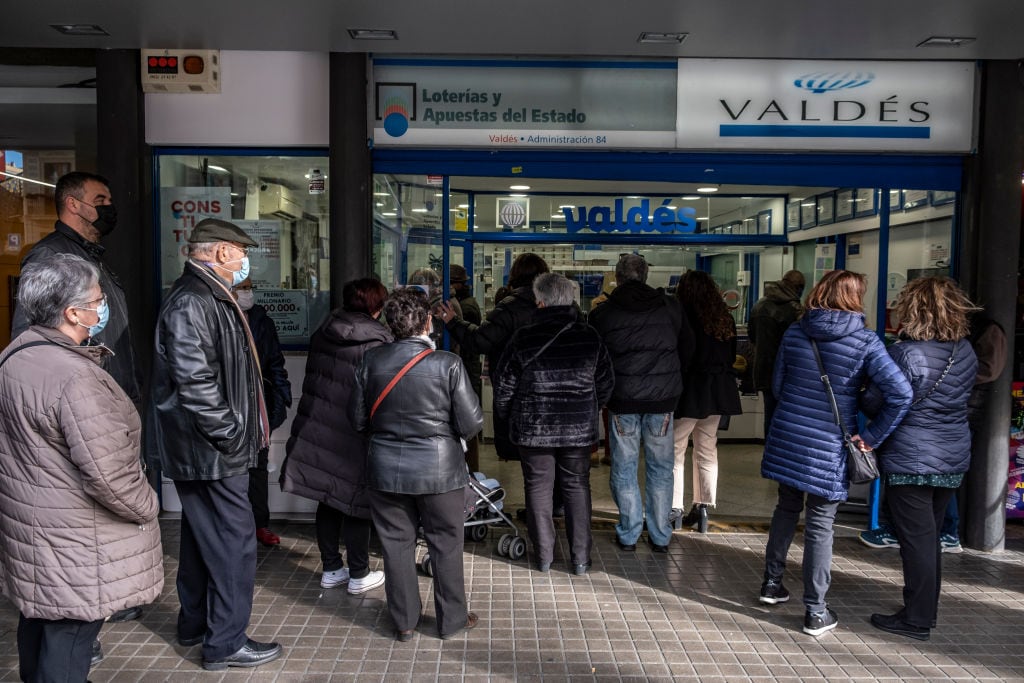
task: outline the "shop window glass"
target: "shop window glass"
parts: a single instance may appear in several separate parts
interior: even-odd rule
[[[233,221],[261,245],[249,251],[256,303],[264,306],[276,325],[283,345],[304,345],[330,309],[329,179],[327,175],[328,157],[322,156],[198,154],[157,156],[159,187],[158,194],[159,268],[162,291],[166,291],[179,275],[187,258],[187,240],[193,226],[208,216]]]

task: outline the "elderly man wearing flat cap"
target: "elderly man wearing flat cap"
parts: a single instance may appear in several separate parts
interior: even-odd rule
[[[189,237],[189,258],[160,310],[156,333],[151,406],[147,422],[149,456],[158,457],[165,475],[174,481],[182,506],[180,551],[177,584],[180,606],[177,624],[178,643],[184,646],[202,645],[203,668],[210,670],[258,666],[281,656],[281,646],[275,643],[259,643],[249,638],[246,632],[251,613],[256,563],[256,545],[253,513],[247,496],[249,469],[255,466],[260,449],[267,445],[269,428],[257,354],[244,314],[232,295],[231,287],[249,277],[248,248],[259,246],[241,228],[225,220],[207,219],[196,225]]]

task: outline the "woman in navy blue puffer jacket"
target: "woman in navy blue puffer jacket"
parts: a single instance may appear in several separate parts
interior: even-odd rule
[[[805,616],[803,631],[816,637],[836,627],[836,614],[827,607],[825,599],[829,585],[834,519],[839,503],[846,499],[849,486],[844,445],[816,362],[811,341],[815,339],[845,426],[855,431],[860,390],[869,383],[878,390],[883,402],[871,423],[853,440],[868,451],[886,438],[906,412],[911,396],[911,387],[876,334],[865,327],[862,303],[866,287],[865,276],[847,271],[833,271],[826,274],[808,296],[805,315],[785,332],[774,369],[773,391],[778,402],[766,439],[761,475],[779,482],[779,500],[773,515],[766,551],[766,568],[759,601],[769,605],[787,601],[790,595],[782,583],[787,554],[802,510],[806,509],[803,569]]]
[[[968,313],[977,309],[949,278],[928,277],[911,280],[900,295],[895,311],[901,323],[901,340],[888,351],[913,388],[913,402],[903,421],[878,450],[892,519],[900,545],[905,587],[903,592],[904,608],[892,615],[872,614],[871,621],[878,629],[926,641],[936,620],[941,580],[941,549],[939,537],[947,504],[962,481],[970,463],[971,439],[967,416],[967,403],[977,375],[977,359],[969,341]],[[870,410],[878,397],[873,387],[866,398],[865,409]]]

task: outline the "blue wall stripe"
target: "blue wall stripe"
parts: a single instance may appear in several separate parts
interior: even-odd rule
[[[814,125],[756,124],[721,124],[720,129],[720,136],[725,137],[820,138],[891,138],[930,139],[930,127],[902,126],[848,126]]]

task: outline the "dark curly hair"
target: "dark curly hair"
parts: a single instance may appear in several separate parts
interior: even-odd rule
[[[532,285],[533,281],[538,275],[549,272],[549,268],[545,260],[540,256],[534,253],[528,252],[516,257],[512,264],[510,269],[508,286],[512,289]]]
[[[724,341],[732,338],[736,335],[734,322],[723,299],[721,291],[710,275],[702,271],[690,270],[683,275],[676,289],[676,296],[685,308],[693,310],[705,333],[717,340]]]
[[[419,287],[405,287],[396,290],[390,294],[384,305],[384,315],[391,330],[396,340],[408,338],[422,334],[430,317],[430,309],[427,296]]]

